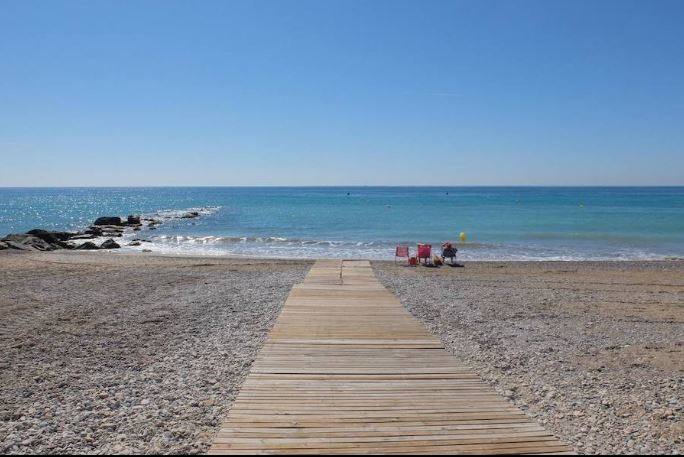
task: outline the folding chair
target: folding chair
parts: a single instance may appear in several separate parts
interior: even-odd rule
[[[418,244],[417,247],[417,256],[419,264],[421,259],[424,259],[424,263],[427,265],[432,262],[431,261],[431,245],[429,244]]]
[[[407,263],[410,256],[409,247],[407,246],[396,246],[395,257],[394,261],[396,264],[397,258],[400,258],[407,257]]]

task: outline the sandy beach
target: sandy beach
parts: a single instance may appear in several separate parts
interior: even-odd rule
[[[0,453],[200,453],[205,452],[293,284],[305,277],[310,261],[146,256],[78,252],[35,253],[1,252],[0,257],[0,345]],[[398,295],[407,308],[445,342],[449,350],[476,370],[486,381],[580,453],[682,453],[682,405],[684,358],[684,262],[592,262],[467,263],[465,268],[408,268],[388,262],[373,262],[381,281]]]

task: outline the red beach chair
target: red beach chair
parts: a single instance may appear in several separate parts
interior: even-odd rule
[[[427,265],[431,260],[431,245],[429,244],[418,244],[417,247],[417,256],[419,264],[421,259],[424,259],[424,263]]]
[[[408,246],[396,246],[395,256],[394,260],[396,264],[396,259],[406,257],[408,262],[408,259],[410,255]]]

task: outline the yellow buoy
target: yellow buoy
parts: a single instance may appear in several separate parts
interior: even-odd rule
[[[466,242],[467,238],[467,236],[465,232],[461,232],[459,236],[460,241],[462,242]]]

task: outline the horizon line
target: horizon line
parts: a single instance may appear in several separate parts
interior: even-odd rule
[[[581,184],[553,185],[540,184],[530,185],[521,184],[499,185],[484,184],[480,185],[387,185],[380,184],[366,185],[344,185],[335,184],[331,185],[32,185],[0,186],[0,189],[109,189],[180,188],[682,188],[684,184],[635,184],[631,185]]]

